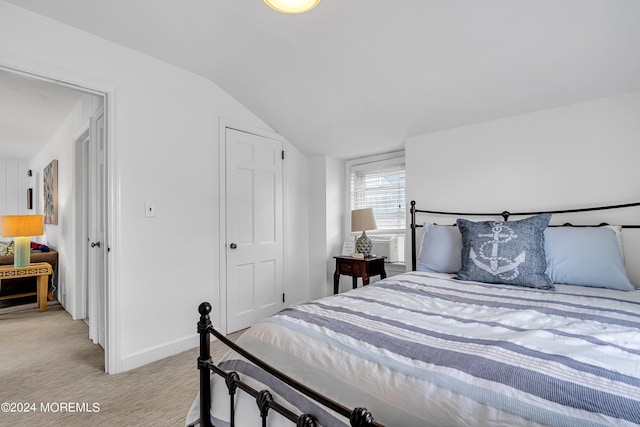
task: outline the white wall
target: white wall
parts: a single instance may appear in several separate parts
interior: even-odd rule
[[[35,212],[27,209],[27,190],[33,181],[33,177],[28,177],[27,174],[29,168],[29,164],[27,160],[4,159],[0,159],[0,215],[23,215]]]
[[[333,273],[335,269],[335,261],[332,257],[341,253],[344,233],[343,229],[344,217],[344,162],[327,156],[315,156],[310,159],[309,173],[310,177],[310,249],[309,253],[310,263],[310,288],[309,293],[310,299],[316,299],[333,293]]]
[[[204,300],[218,301],[219,234],[218,194],[219,118],[223,117],[267,129],[267,125],[212,82],[181,69],[0,1],[0,63],[70,78],[76,82],[113,87],[116,97],[109,100],[116,113],[113,132],[109,135],[112,165],[111,188],[118,226],[109,257],[118,266],[112,281],[118,333],[117,352],[118,366],[111,368],[115,371],[126,370],[192,347],[196,344],[195,329],[197,305]],[[144,218],[144,202],[155,203],[156,218]],[[307,246],[298,249],[294,243],[288,247],[292,253],[306,254]],[[296,187],[288,204],[294,207],[299,202],[292,198],[301,193]],[[292,167],[289,180],[308,179],[295,176],[300,170]],[[218,322],[219,309],[214,305],[213,321]]]
[[[407,201],[416,200],[418,208],[440,210],[475,211],[502,211],[567,209],[640,201],[640,176],[638,172],[638,161],[640,154],[640,91],[538,112],[411,138],[406,141]],[[640,224],[640,211],[614,213],[583,216],[587,223],[600,222]],[[632,239],[637,232],[631,229],[623,235],[627,260],[640,257],[640,238]],[[626,264],[633,282],[640,283],[640,273]],[[553,219],[562,223],[564,219]]]
[[[309,255],[309,295],[310,299],[315,299],[327,295],[326,289],[328,285],[325,279],[325,274],[327,263],[327,252],[326,238],[327,234],[326,213],[326,156],[314,156],[309,159],[309,225],[309,238],[310,242]]]
[[[326,161],[326,203],[327,207],[326,214],[326,250],[325,255],[328,261],[325,271],[325,276],[329,285],[327,294],[333,294],[333,275],[335,271],[335,260],[333,257],[341,254],[345,233],[343,226],[345,222],[344,214],[345,210],[345,199],[344,195],[345,181],[345,162],[327,156]]]
[[[309,300],[309,252],[310,248],[309,237],[310,226],[309,221],[309,160],[303,153],[290,143],[285,143],[285,149],[286,155],[284,163],[285,193],[285,227],[284,231],[286,243],[285,248],[285,283],[286,305],[304,302]]]

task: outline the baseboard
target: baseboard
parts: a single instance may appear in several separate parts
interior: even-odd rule
[[[125,356],[122,359],[122,372],[128,371],[136,368],[194,348],[199,345],[199,335],[194,333],[193,335],[167,343],[147,348]]]

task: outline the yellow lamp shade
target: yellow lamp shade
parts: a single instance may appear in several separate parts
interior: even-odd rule
[[[264,0],[266,4],[275,10],[280,12],[292,14],[303,13],[308,11],[316,7],[320,0]]]
[[[7,216],[2,216],[1,233],[4,237],[15,237],[14,267],[19,268],[28,267],[30,263],[30,240],[29,236],[43,235],[43,219],[42,215],[11,215]]]
[[[42,215],[10,215],[6,216],[2,216],[1,234],[5,237],[15,237],[36,236],[44,234],[43,225],[43,219]]]

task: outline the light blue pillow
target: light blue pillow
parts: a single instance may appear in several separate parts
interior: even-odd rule
[[[458,219],[457,224],[462,235],[462,248],[461,268],[458,274],[459,279],[464,280],[515,285],[543,289],[554,289],[553,283],[545,273],[546,267],[544,232],[548,225],[551,215],[546,213],[517,221],[494,221],[474,222],[463,219]]]
[[[605,288],[628,291],[635,290],[628,278],[624,264],[623,257],[614,231],[608,228],[600,227],[550,227],[545,232],[545,247],[547,267],[546,273],[554,283]]]
[[[417,264],[417,271],[435,272],[442,273],[457,273],[461,268],[462,236],[457,226],[441,226],[426,222],[423,225],[424,233],[419,258]]]

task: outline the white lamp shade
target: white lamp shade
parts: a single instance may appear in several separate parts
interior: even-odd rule
[[[373,230],[377,229],[374,213],[372,208],[365,208],[361,209],[351,210],[351,230],[352,232],[369,230]]]

